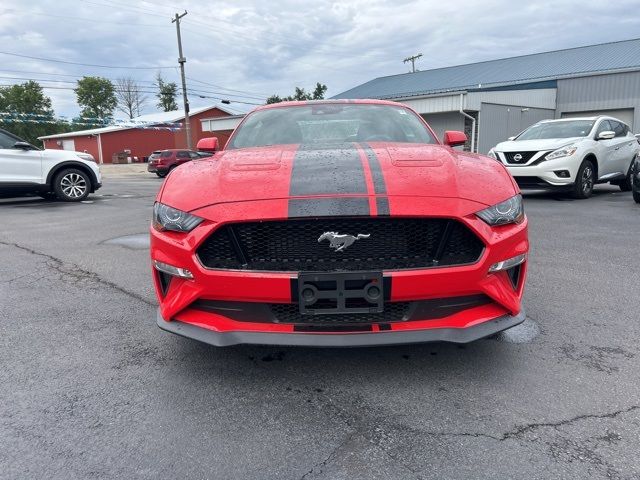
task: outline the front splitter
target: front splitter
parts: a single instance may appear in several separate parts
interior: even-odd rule
[[[347,333],[284,333],[245,331],[232,331],[220,332],[199,327],[176,320],[165,321],[158,308],[157,315],[157,324],[163,330],[219,347],[243,344],[253,344],[291,346],[326,347],[345,347],[395,345],[416,343],[439,342],[468,343],[497,333],[515,326],[523,322],[526,316],[524,310],[515,316],[506,315],[466,328],[443,328],[407,331],[391,331]]]

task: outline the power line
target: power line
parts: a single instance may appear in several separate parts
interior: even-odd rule
[[[46,13],[31,11],[24,11],[22,10],[14,13],[48,17],[59,18],[67,20],[71,20],[89,22],[92,24],[96,23],[107,24],[112,24],[124,26],[162,28],[166,25],[158,24],[124,23],[126,22],[103,20],[99,20],[94,18],[82,17],[78,17],[63,15],[58,15]],[[11,13],[11,10],[7,11],[3,13]]]
[[[218,30],[226,31],[237,37],[243,38],[253,42],[260,42],[265,43],[263,39],[249,36],[242,32],[224,27],[218,23],[214,24],[193,20],[185,20],[185,24],[190,25],[211,28]],[[104,0],[112,3],[97,3],[87,0],[81,0],[87,3],[113,8],[114,7],[154,16],[165,18],[165,16],[153,11],[116,2],[115,0]],[[362,72],[343,68],[335,68],[330,66],[307,62],[305,62],[297,58],[289,59],[290,62],[338,72],[347,72],[357,74]],[[279,43],[286,46],[291,50],[307,53],[311,50],[299,45],[280,40]],[[219,36],[212,35],[212,32],[207,30],[187,30],[189,33],[204,36],[210,38],[214,36],[219,40]],[[341,54],[341,57],[361,58],[367,55],[357,54],[352,54],[350,50],[343,50],[348,53]],[[227,41],[226,43],[237,47],[237,43],[231,43]],[[340,47],[331,47],[335,51]]]
[[[266,98],[266,96],[272,95],[269,93],[248,91],[244,90],[232,89],[215,84],[203,81],[189,77],[186,78],[190,80],[204,85],[212,86],[219,89],[231,91],[235,92],[251,94],[260,95],[264,95],[264,97],[259,97],[262,98]]]
[[[250,95],[242,95],[245,98],[251,98],[259,100],[265,99],[268,94],[264,94],[242,90],[231,89],[218,85],[206,82],[190,77],[186,77],[187,79],[204,85],[213,86],[222,90],[226,90],[230,91],[250,94],[263,95],[258,97]],[[48,72],[42,72],[18,70],[8,70],[0,68],[0,73],[19,73],[39,75],[43,76],[46,75],[79,78],[91,75],[77,74],[67,74]],[[61,82],[64,80],[50,79],[45,79],[25,77],[4,77],[7,78],[23,80],[44,81],[56,81]],[[156,85],[156,80],[145,80],[135,79],[136,82],[141,83],[146,83]],[[213,93],[226,94],[223,92],[218,92],[207,89],[207,93]],[[102,77],[113,81],[118,80],[110,77]],[[228,94],[231,96],[240,96],[240,95],[236,95]]]
[[[235,97],[243,99],[266,100],[266,97],[255,97],[248,95],[241,95],[224,92],[213,91],[209,89],[197,88],[187,88],[187,91],[198,95],[202,93],[231,97]],[[55,79],[33,78],[26,77],[4,76],[0,75],[0,80],[12,80],[33,81],[37,83],[43,82],[56,83],[76,84],[78,81]],[[151,85],[143,85],[142,88],[147,88],[156,87],[157,89],[155,82],[140,80],[133,80],[138,83],[151,83]],[[118,80],[113,78],[102,77],[112,82]],[[139,90],[142,93],[159,93],[157,92],[151,92]]]
[[[63,60],[32,56],[20,54],[9,52],[0,51],[0,54],[43,61],[66,64],[84,66],[100,68],[121,69],[149,70],[167,69],[174,68],[171,66],[139,67],[137,66],[119,66],[111,65],[89,64],[76,62],[72,62]]]

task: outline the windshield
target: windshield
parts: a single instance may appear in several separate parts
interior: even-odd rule
[[[316,144],[375,141],[410,143],[438,143],[435,138],[413,112],[401,106],[362,104],[330,104],[325,103],[266,109],[251,113],[237,130],[227,148],[232,149],[283,144]]]
[[[594,124],[594,120],[577,120],[573,121],[548,122],[536,124],[528,128],[515,139],[516,141],[525,140],[548,139],[557,139],[577,137],[584,137],[589,134]]]

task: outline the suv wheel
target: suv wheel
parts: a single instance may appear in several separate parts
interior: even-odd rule
[[[583,199],[589,198],[592,194],[595,182],[595,170],[593,162],[590,160],[584,160],[581,165],[578,171],[573,191],[574,198]]]
[[[91,188],[91,182],[87,174],[80,170],[76,169],[64,169],[56,175],[53,185],[54,190],[59,200],[70,202],[75,202],[83,200],[89,195]]]
[[[165,172],[161,172],[157,171],[156,173],[155,171],[156,175],[160,178],[163,178],[167,176],[168,172],[169,171]]]
[[[633,168],[634,163],[632,160],[631,166],[630,164],[629,170],[625,179],[621,181],[618,185],[621,191],[626,192],[630,191],[632,190],[632,186]]]

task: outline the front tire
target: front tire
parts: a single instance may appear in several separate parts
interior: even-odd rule
[[[595,182],[595,167],[592,160],[584,160],[581,165],[578,171],[572,194],[574,198],[580,199],[584,199],[588,198],[592,195]]]
[[[55,176],[53,187],[56,195],[59,200],[69,202],[76,202],[84,200],[89,194],[91,190],[91,181],[87,174],[81,170],[75,169],[64,169]]]

